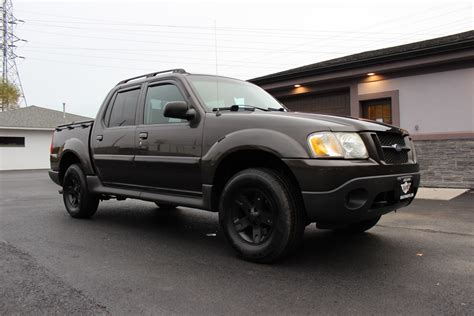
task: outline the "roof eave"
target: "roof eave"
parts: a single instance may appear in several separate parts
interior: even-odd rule
[[[15,130],[32,130],[49,131],[54,131],[55,128],[47,127],[30,127],[12,126],[0,126],[0,129]]]
[[[374,65],[384,63],[407,60],[447,53],[468,49],[472,49],[474,46],[474,40],[470,39],[433,47],[422,48],[414,50],[389,54],[350,62],[332,65],[315,69],[312,69],[297,71],[290,73],[275,74],[251,79],[249,81],[255,84],[263,84],[296,78],[300,78],[303,76],[311,76],[331,72],[350,69],[355,69],[361,67]]]

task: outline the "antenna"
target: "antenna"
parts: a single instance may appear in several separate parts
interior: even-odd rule
[[[2,83],[10,83],[18,88],[20,95],[19,103],[14,105],[7,104],[6,100],[1,100],[1,110],[3,111],[17,107],[22,104],[27,105],[27,104],[17,67],[16,58],[25,59],[23,57],[16,55],[15,51],[17,42],[25,42],[27,41],[17,37],[14,33],[14,29],[18,23],[22,23],[25,21],[14,18],[12,0],[3,0],[1,4],[0,13],[2,21],[1,22],[1,42],[2,76]]]
[[[219,107],[220,109],[219,100],[219,85],[217,76],[218,74],[218,58],[217,39],[217,23],[215,19],[214,22],[214,36],[215,48],[215,61],[216,81],[216,97],[217,107],[216,116],[220,116],[221,115],[220,112]]]
[[[217,76],[218,74],[218,57],[217,40],[217,23],[215,19],[214,21],[214,31],[215,49],[215,70]]]

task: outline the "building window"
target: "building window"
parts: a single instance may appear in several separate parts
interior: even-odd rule
[[[391,98],[381,98],[383,99],[369,100],[361,101],[362,110],[362,114],[363,118],[365,118],[376,121],[381,122],[388,124],[392,124],[392,109]]]
[[[23,137],[16,137],[4,136],[0,136],[0,147],[25,147],[25,138]]]

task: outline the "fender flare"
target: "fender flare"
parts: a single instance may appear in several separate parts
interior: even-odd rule
[[[75,155],[79,159],[81,166],[83,170],[86,175],[90,175],[94,174],[94,171],[90,161],[89,153],[89,149],[87,145],[77,138],[71,138],[66,141],[61,150],[60,163],[60,167],[62,162],[62,157],[66,154],[71,153]]]
[[[203,181],[204,184],[212,184],[216,170],[219,165],[225,158],[233,153],[244,150],[258,150],[270,153],[280,158],[310,158],[307,149],[294,139],[285,134],[278,131],[266,129],[253,128],[233,132],[221,138],[211,146],[207,153],[203,156],[201,161]]]

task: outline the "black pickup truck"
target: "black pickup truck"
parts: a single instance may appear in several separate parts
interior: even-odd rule
[[[413,144],[407,132],[397,127],[355,118],[304,113],[290,111],[259,87],[247,82],[219,76],[190,74],[180,69],[152,73],[119,82],[108,94],[94,121],[79,122],[56,127],[51,146],[51,179],[62,187],[64,205],[73,218],[87,218],[95,214],[100,200],[133,198],[154,202],[161,208],[183,206],[218,212],[221,229],[227,240],[243,259],[258,262],[270,262],[286,255],[300,243],[306,226],[313,222],[320,228],[346,233],[364,232],[375,225],[382,215],[411,204],[419,185],[420,177]]]

